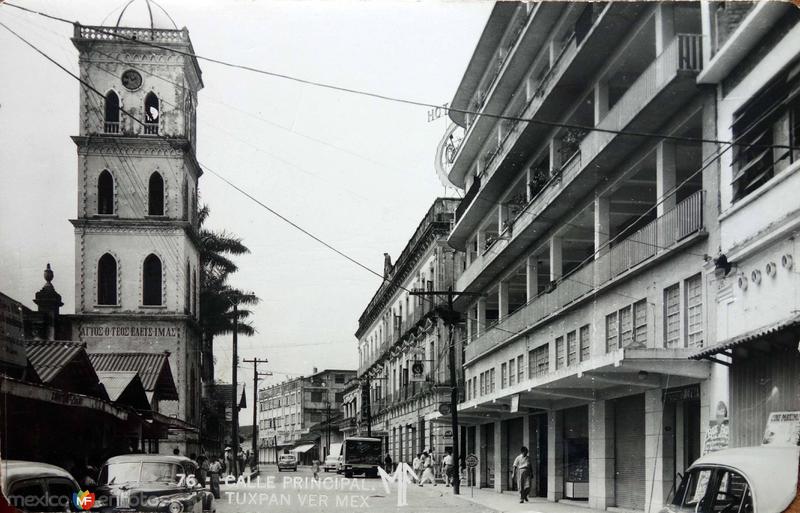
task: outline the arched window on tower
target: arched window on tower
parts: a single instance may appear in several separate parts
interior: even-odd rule
[[[97,200],[97,214],[106,214],[106,215],[114,213],[114,181],[111,173],[107,170],[103,170],[98,177]]]
[[[152,306],[162,306],[162,264],[160,259],[154,254],[150,254],[145,259],[143,265],[143,305]]]
[[[119,121],[120,115],[120,101],[118,96],[115,91],[111,90],[105,95],[105,114],[104,133],[119,133],[120,129],[120,125]]]
[[[107,253],[100,257],[98,262],[97,277],[97,301],[98,305],[116,305],[118,300],[117,295],[117,262],[111,254]]]
[[[144,124],[144,134],[155,135],[159,134],[160,103],[157,96],[153,92],[149,92],[145,97],[144,106],[145,115]]]
[[[157,172],[153,172],[149,179],[148,196],[148,215],[152,215],[159,216],[164,215],[164,182],[162,176]]]

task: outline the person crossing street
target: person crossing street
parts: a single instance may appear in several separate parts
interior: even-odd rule
[[[527,502],[530,485],[531,465],[528,455],[528,447],[522,446],[520,450],[520,454],[516,457],[513,463],[513,475],[520,493],[520,503]]]

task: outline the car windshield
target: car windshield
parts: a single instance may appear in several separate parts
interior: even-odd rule
[[[159,462],[128,462],[124,463],[116,463],[104,466],[100,475],[100,484],[107,484],[111,485],[115,484],[145,482],[177,483],[179,480],[178,474],[183,473],[182,467],[176,464]]]
[[[280,459],[281,461],[288,462],[294,461],[295,457],[290,455],[284,455],[280,457]]]
[[[139,481],[141,462],[130,462],[128,463],[117,463],[103,466],[99,477],[100,484],[117,484],[135,482]]]
[[[685,476],[680,484],[672,503],[679,506],[691,507],[695,507],[704,497],[708,488],[711,470],[707,469],[694,469]]]

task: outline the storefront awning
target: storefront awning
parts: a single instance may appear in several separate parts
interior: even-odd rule
[[[127,420],[129,416],[128,410],[119,407],[106,400],[98,398],[25,382],[0,375],[0,392],[21,398],[30,400],[47,402],[66,406],[91,409],[111,415],[122,420]]]
[[[312,444],[303,444],[305,445],[300,445],[291,450],[290,452],[300,453],[304,453],[313,448],[315,446]]]
[[[696,360],[706,359],[727,365],[728,363],[713,357],[716,355],[721,354],[725,356],[732,357],[734,348],[762,338],[776,335],[784,331],[800,326],[800,314],[789,318],[742,334],[696,352],[688,357],[691,359]]]

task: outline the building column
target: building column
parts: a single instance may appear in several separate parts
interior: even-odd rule
[[[563,445],[563,411],[547,411],[547,419],[548,431],[547,444],[548,448],[547,457],[548,486],[547,495],[547,499],[554,502],[563,498],[564,483]]]
[[[676,206],[676,198],[673,190],[677,184],[676,175],[675,148],[674,143],[662,141],[657,145],[656,160],[656,198],[664,198],[657,207],[657,214],[659,217]]]
[[[479,458],[479,462],[474,469],[474,486],[480,489],[482,481],[482,471],[484,454],[483,447],[482,426],[479,424],[475,426],[475,440],[474,444],[476,456]]]
[[[656,56],[660,55],[675,36],[674,19],[674,6],[663,3],[659,3],[656,8],[655,17],[655,38]]]
[[[508,282],[504,281],[500,281],[498,285],[498,306],[499,310],[498,315],[499,319],[501,320],[507,317],[509,313],[509,286]]]
[[[595,260],[608,251],[607,243],[609,239],[610,229],[610,201],[608,197],[598,195],[594,201],[594,238]]]
[[[645,450],[646,504],[652,505],[654,509],[646,509],[645,513],[652,513],[659,510],[671,488],[671,479],[665,479],[665,467],[664,463],[665,446],[663,438],[663,418],[662,389],[655,389],[645,391]]]
[[[595,401],[589,404],[589,508],[604,510],[609,506],[615,505],[615,455],[614,422],[614,406],[612,401]]]
[[[561,160],[561,140],[556,133],[552,138],[549,143],[549,155],[551,170],[560,169],[562,163]]]
[[[526,267],[526,279],[527,277],[526,286],[527,291],[526,298],[527,302],[529,302],[538,295],[538,274],[537,259],[536,255],[532,255],[527,258]]]
[[[563,267],[562,250],[562,240],[560,236],[553,236],[550,240],[550,280],[554,281],[558,279],[562,276]]]
[[[593,89],[594,111],[594,125],[597,126],[605,117],[609,109],[609,98],[608,83],[603,80],[599,80],[595,85]]]
[[[523,445],[529,449],[529,457],[531,454],[531,420],[530,415],[526,415],[522,418],[523,422]]]
[[[486,297],[479,297],[477,304],[477,335],[480,335],[485,330],[486,322]]]
[[[503,422],[498,420],[494,422],[494,449],[493,453],[494,473],[494,491],[501,492],[507,488],[508,478],[506,471],[507,465],[506,450],[508,442],[503,426]]]

